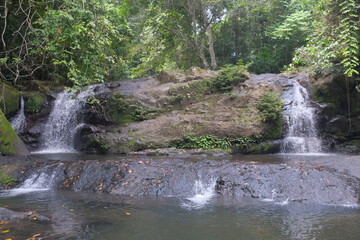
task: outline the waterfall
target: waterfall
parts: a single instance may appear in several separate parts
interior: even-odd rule
[[[317,153],[321,152],[322,143],[318,136],[318,132],[316,128],[317,123],[316,121],[315,108],[311,107],[310,99],[307,90],[298,83],[298,81],[294,81],[292,89],[288,91],[290,103],[286,107],[284,113],[287,125],[288,125],[288,132],[285,138],[282,143],[282,153]]]
[[[215,194],[214,189],[215,191],[216,180],[214,179],[210,179],[210,181],[206,182],[205,182],[201,180],[196,180],[193,186],[193,191],[194,195],[186,199],[190,202],[188,202],[181,205],[184,207],[190,209],[198,209],[202,208],[212,199]]]
[[[21,95],[20,109],[18,113],[10,121],[12,126],[16,132],[17,133],[19,134],[20,133],[25,129],[26,125],[25,113],[24,108],[24,100],[22,96]]]
[[[0,195],[1,196],[15,196],[31,192],[42,191],[50,190],[56,188],[57,183],[63,179],[64,179],[64,168],[63,170],[64,164],[62,163],[55,163],[57,164],[46,165],[35,171],[21,184],[17,187],[8,191],[6,191]]]
[[[87,97],[93,93],[93,87],[90,87],[89,89],[80,93],[76,96],[74,93],[67,91],[63,91],[58,94],[55,101],[54,100],[54,105],[45,126],[44,131],[42,138],[43,147],[36,153],[52,153],[77,152],[74,148],[74,141],[75,135],[79,127],[82,126],[80,117],[79,113],[86,102]]]
[[[63,164],[62,163],[58,164],[48,165],[40,169],[39,171],[35,172],[28,177],[17,189],[28,190],[48,190],[54,188],[54,187],[59,176],[63,173],[63,169],[62,168]]]

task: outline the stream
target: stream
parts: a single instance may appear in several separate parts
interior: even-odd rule
[[[284,171],[290,167],[295,167],[300,161],[302,169],[306,164],[326,166],[330,168],[337,167],[339,159],[343,159],[341,173],[347,171],[353,176],[360,176],[360,170],[350,167],[360,160],[359,156],[329,155],[286,155],[260,155],[234,156],[228,159],[204,159],[200,157],[186,158],[172,157],[188,171],[195,166],[198,176],[183,182],[174,176],[178,186],[181,190],[187,184],[191,185],[183,193],[167,192],[165,186],[160,193],[144,192],[140,194],[129,195],[87,191],[78,186],[72,186],[82,191],[72,191],[51,187],[38,188],[34,185],[15,189],[11,190],[3,190],[0,194],[0,206],[16,211],[36,211],[51,218],[50,222],[20,220],[4,225],[2,230],[10,230],[1,234],[1,239],[26,239],[38,234],[38,239],[101,239],[105,240],[118,239],[185,239],[189,240],[196,239],[319,239],[357,239],[360,234],[360,209],[357,204],[325,204],[313,202],[298,202],[290,197],[297,197],[292,191],[287,198],[276,198],[280,189],[270,191],[269,196],[264,188],[261,193],[266,197],[241,196],[237,191],[229,195],[225,190],[222,195],[217,191],[219,178],[198,178],[203,169],[216,176],[211,167],[213,163],[224,162],[221,168],[226,170],[234,164],[245,164],[248,172],[251,166],[259,168],[259,172],[266,171],[268,166],[286,166]],[[77,154],[52,154],[50,155],[33,155],[31,161],[38,160],[48,166],[63,166],[83,162],[87,169],[94,161],[98,166],[115,161],[127,161],[133,171],[142,166],[139,162],[149,162],[148,167],[165,168],[174,164],[169,157],[140,157],[100,156]],[[287,185],[292,183],[285,180],[287,172],[281,172]],[[150,175],[150,170],[143,172],[143,175]],[[130,177],[125,176],[124,181],[130,182]],[[232,180],[229,172],[228,181]],[[190,179],[192,174],[185,177]],[[325,174],[332,174],[331,170]],[[168,184],[174,184],[169,180]],[[314,176],[316,181],[316,170]]]

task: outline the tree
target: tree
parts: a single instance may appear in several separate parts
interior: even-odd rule
[[[130,38],[130,31],[120,5],[116,6],[107,0],[94,0],[36,1],[32,0],[24,1],[6,0],[2,17],[3,32],[2,37],[2,50],[0,54],[1,77],[16,84],[19,79],[27,79],[36,78],[44,79],[49,78],[64,84],[80,86],[96,82],[103,82],[110,73],[122,77],[126,76],[127,69],[125,59],[128,39]]]
[[[309,35],[309,40],[305,46],[298,49],[293,60],[293,64],[298,67],[305,66],[316,74],[326,69],[342,66],[342,72],[348,77],[353,77],[359,74],[359,69],[360,65],[359,58],[360,39],[359,26],[359,13],[360,5],[354,0],[322,0],[318,5],[314,14],[315,16],[315,30]]]
[[[147,10],[147,15],[142,36],[137,49],[139,51],[145,52],[141,59],[141,63],[137,69],[137,73],[146,72],[154,68],[158,71],[168,67],[177,68],[184,68],[193,65],[200,65],[205,68],[217,69],[217,64],[216,53],[214,49],[215,38],[213,32],[213,26],[219,23],[224,13],[223,1],[197,0],[193,0],[179,1],[171,0],[169,1],[157,1],[157,4],[149,3]]]

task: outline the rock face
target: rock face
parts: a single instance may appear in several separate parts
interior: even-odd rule
[[[321,76],[311,81],[313,86],[313,98],[322,105],[322,110],[320,114],[321,120],[320,130],[323,134],[323,137],[328,139],[329,144],[329,148],[339,152],[356,153],[360,153],[360,94],[355,88],[355,83],[351,82],[349,84],[349,93],[347,90],[345,77],[341,75],[330,74],[325,76]],[[348,106],[348,99],[350,104]]]
[[[279,75],[272,74],[254,75],[248,80],[237,85],[231,92],[223,93],[204,93],[203,79],[214,74],[208,72],[204,72],[191,75],[186,75],[182,73],[163,72],[156,78],[120,81],[99,87],[94,97],[100,101],[101,106],[89,106],[84,115],[86,116],[84,120],[87,124],[80,133],[80,137],[77,145],[79,150],[91,153],[124,153],[151,148],[160,148],[171,147],[174,140],[181,138],[190,133],[196,136],[210,134],[220,138],[227,137],[247,137],[257,135],[264,135],[272,126],[262,120],[256,107],[256,103],[265,92],[272,91],[281,94],[283,90],[289,83],[289,79]],[[192,89],[187,93],[183,93],[187,89]]]
[[[207,135],[212,135],[218,138],[251,138],[261,136],[267,141],[258,146],[253,146],[249,149],[239,148],[236,152],[249,153],[273,153],[279,151],[279,143],[273,144],[267,140],[281,139],[281,122],[275,128],[273,123],[264,120],[256,106],[259,100],[268,92],[274,92],[280,96],[291,84],[294,79],[289,79],[281,75],[271,74],[254,75],[242,74],[237,81],[232,82],[231,90],[222,92],[215,88],[211,78],[215,79],[218,73],[197,68],[193,68],[186,72],[178,72],[174,71],[162,72],[156,77],[126,80],[96,85],[92,86],[93,94],[88,99],[84,109],[79,112],[77,118],[82,118],[83,125],[79,126],[75,135],[75,149],[87,153],[101,153],[120,154],[149,149],[174,147],[174,143],[190,134],[197,137]],[[50,112],[51,103],[54,99],[55,94],[45,95],[35,95],[31,93],[25,95],[25,105],[27,126],[24,132],[20,134],[31,150],[38,150],[46,121]],[[29,102],[34,102],[33,106],[29,109]],[[31,108],[34,112],[28,112]]]
[[[0,207],[0,221],[12,221],[24,219],[30,220],[34,221],[35,220],[39,222],[50,222],[50,220],[48,217],[29,211],[31,212],[17,212],[3,208]]]
[[[15,88],[8,84],[0,81],[0,110],[7,116],[11,116],[15,114],[16,114],[20,104],[20,93]]]
[[[328,204],[357,204],[359,200],[359,179],[351,175],[321,165],[305,162],[267,163],[221,160],[198,160],[198,161],[166,157],[168,158],[139,158],[101,161],[89,160],[82,161],[49,163],[39,162],[30,166],[27,171],[22,168],[20,179],[30,178],[37,179],[38,175],[42,173],[42,179],[47,178],[46,185],[56,189],[66,189],[76,191],[88,191],[103,192],[118,195],[153,195],[177,197],[187,197],[193,195],[193,187],[196,181],[209,182],[214,182],[214,194],[236,196],[244,196],[281,202],[283,201]]]
[[[8,121],[3,114],[1,110],[0,111],[0,154],[9,155],[18,155],[25,156],[30,154],[27,148],[20,138],[19,138],[14,130]]]

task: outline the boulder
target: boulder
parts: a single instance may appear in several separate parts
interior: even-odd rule
[[[20,138],[19,138],[9,122],[8,121],[0,109],[0,153],[6,155],[18,155],[25,156],[30,154],[27,148]]]
[[[288,84],[288,78],[270,73],[265,76],[255,75],[244,83],[238,84],[231,92],[225,93],[202,94],[200,98],[194,98],[186,103],[178,106],[169,104],[169,84],[173,84],[172,87],[185,87],[199,80],[194,80],[184,83],[178,83],[154,84],[150,87],[136,89],[126,85],[137,84],[136,82],[123,82],[120,88],[129,90],[125,92],[118,89],[117,94],[127,95],[125,99],[133,99],[131,104],[148,108],[152,105],[149,100],[155,98],[151,96],[156,95],[158,99],[166,99],[163,105],[154,116],[136,121],[118,122],[122,124],[109,126],[109,121],[88,121],[87,124],[96,124],[97,129],[103,129],[94,133],[87,131],[82,131],[79,150],[91,153],[126,153],[145,149],[164,148],[171,147],[176,139],[182,138],[190,133],[196,136],[210,134],[220,138],[228,137],[232,138],[243,137],[248,137],[256,135],[266,135],[274,126],[262,120],[255,104],[267,91],[273,91],[281,94],[283,87]],[[102,99],[106,99],[106,107],[112,101],[99,93]],[[267,151],[276,151],[277,147],[263,147]],[[128,115],[134,115],[134,113],[124,112]],[[98,120],[103,118],[94,114]],[[261,148],[254,152],[260,152]],[[200,94],[190,92],[189,94]],[[111,92],[105,94],[115,94]],[[114,104],[118,106],[122,104]]]
[[[51,221],[49,217],[44,216],[33,211],[23,212],[18,212],[6,209],[7,208],[1,208],[0,206],[0,221],[13,221],[22,219],[26,219],[34,221],[43,222],[49,222]]]
[[[6,116],[10,116],[15,115],[18,110],[20,103],[20,93],[14,87],[7,83],[1,82],[0,80],[0,108]]]

